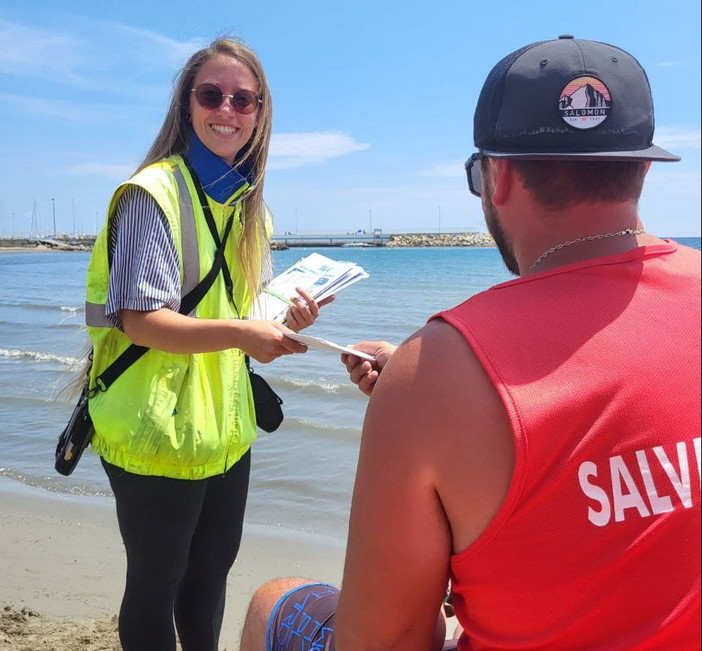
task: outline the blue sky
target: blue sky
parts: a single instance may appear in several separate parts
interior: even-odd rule
[[[222,33],[238,35],[257,51],[267,72],[274,100],[274,127],[265,193],[279,232],[325,232],[380,228],[387,232],[454,230],[485,231],[478,201],[467,192],[462,162],[472,151],[472,114],[483,80],[497,59],[525,44],[566,34],[613,43],[633,53],[648,71],[656,109],[656,143],[684,157],[680,164],[654,163],[641,202],[641,214],[649,232],[664,236],[700,236],[700,8],[698,0],[618,0],[581,2],[472,0],[322,2],[257,0],[248,3],[189,0],[151,1],[1,0],[0,13],[0,236],[29,234],[35,212],[37,233],[53,233],[54,214],[57,232],[95,232],[114,186],[130,174],[147,150],[162,121],[176,72],[192,52]]]

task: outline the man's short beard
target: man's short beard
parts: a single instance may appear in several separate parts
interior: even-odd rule
[[[486,226],[496,245],[504,263],[509,272],[516,276],[520,276],[520,270],[511,245],[508,240],[506,235],[499,222],[499,218],[492,200],[493,191],[488,180],[487,174],[483,174],[482,206],[485,218]]]

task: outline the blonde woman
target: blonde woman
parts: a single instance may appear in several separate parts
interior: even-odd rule
[[[268,226],[263,190],[272,119],[271,99],[263,68],[253,51],[236,41],[222,37],[192,56],[178,76],[166,118],[143,163],[132,177],[117,188],[109,205],[107,223],[95,244],[87,276],[86,318],[93,345],[90,410],[94,425],[93,450],[100,455],[116,499],[117,516],[127,555],[127,581],[119,619],[120,638],[125,651],[175,651],[177,632],[184,651],[216,651],[224,607],[226,578],[239,549],[249,479],[250,447],[256,435],[256,423],[245,355],[265,364],[282,355],[305,352],[306,347],[285,336],[289,329],[277,323],[245,319],[269,266]],[[287,314],[288,328],[297,331],[315,322],[321,306],[301,290]],[[189,314],[180,313],[182,299],[213,267],[219,251],[224,261],[207,293]],[[150,349],[106,388],[101,374],[133,343]]]

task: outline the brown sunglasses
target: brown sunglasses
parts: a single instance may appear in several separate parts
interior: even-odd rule
[[[251,90],[241,89],[232,94],[224,94],[218,86],[212,83],[202,83],[190,91],[195,94],[195,98],[199,105],[204,108],[209,110],[213,110],[221,107],[225,98],[228,99],[233,109],[238,113],[246,115],[254,112],[262,102],[261,98]]]

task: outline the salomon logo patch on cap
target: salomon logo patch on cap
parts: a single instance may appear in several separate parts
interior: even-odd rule
[[[603,123],[609,115],[611,104],[611,96],[609,90],[605,84],[597,78],[589,76],[582,76],[574,79],[566,85],[561,94],[559,101],[559,107],[561,116],[566,123],[577,129],[591,129]]]

